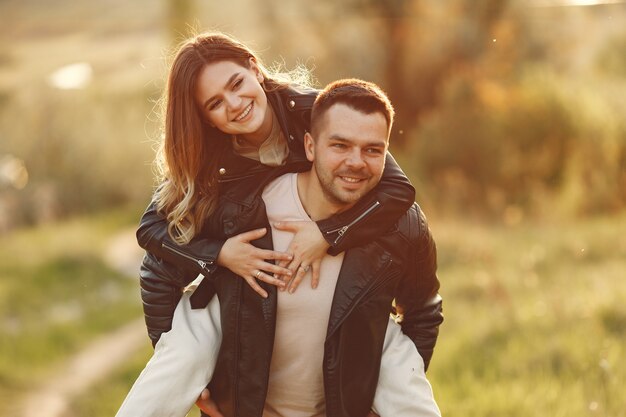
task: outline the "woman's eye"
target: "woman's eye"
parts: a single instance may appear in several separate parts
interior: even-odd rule
[[[243,82],[243,79],[238,79],[233,85],[233,89],[236,89],[240,87]]]
[[[222,101],[223,100],[216,100],[209,106],[209,110],[214,110],[221,105]]]

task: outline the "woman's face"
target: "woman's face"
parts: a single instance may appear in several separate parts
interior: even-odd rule
[[[255,62],[251,60],[249,69],[231,61],[222,61],[206,65],[199,75],[196,93],[196,100],[203,113],[212,126],[228,134],[240,135],[245,138],[263,140],[268,136],[271,129],[272,118],[268,108],[267,96],[261,85],[263,78],[261,73]]]

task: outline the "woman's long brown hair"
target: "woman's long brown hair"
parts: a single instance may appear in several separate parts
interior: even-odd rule
[[[208,124],[195,101],[195,92],[199,74],[206,65],[221,61],[231,61],[246,68],[250,68],[250,57],[255,60],[265,79],[274,88],[287,84],[289,80],[277,81],[276,77],[270,78],[266,69],[250,49],[230,36],[220,33],[205,33],[186,40],[178,49],[170,69],[166,87],[162,100],[164,119],[163,137],[157,152],[156,165],[158,172],[160,185],[155,196],[157,209],[167,216],[169,234],[179,244],[186,244],[198,233],[207,217],[214,211],[218,194],[217,174],[220,159],[230,145],[228,136]],[[300,75],[307,73],[300,68],[295,72]]]

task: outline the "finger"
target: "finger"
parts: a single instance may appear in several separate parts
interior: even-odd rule
[[[294,293],[298,286],[305,276],[306,274],[305,270],[301,265],[298,269],[296,274],[294,278],[291,282],[289,288],[289,293]]]
[[[285,283],[281,280],[270,275],[262,271],[261,271],[259,275],[255,274],[255,277],[260,280],[269,284],[274,285],[278,287],[284,287]]]
[[[263,259],[268,260],[290,261],[294,258],[290,253],[268,250],[262,250],[260,249],[256,251],[255,256],[257,256]]]
[[[210,417],[223,417],[222,413],[220,412],[218,407],[216,403],[210,398],[210,394],[209,390],[205,388],[196,402],[196,405],[206,414]]]
[[[276,263],[277,266],[283,268],[287,268],[290,263],[291,259],[287,260],[281,260],[277,262]]]
[[[265,263],[260,264],[257,270],[261,270],[265,272],[273,274],[276,278],[279,278],[279,276],[290,276],[292,273],[290,269],[284,268],[274,264],[267,262],[263,262]]]
[[[285,270],[290,272],[284,272],[277,275],[278,278],[284,281],[286,281],[290,280],[293,273],[289,268],[290,265],[293,261],[293,256],[292,254],[288,252],[291,259],[287,260],[281,260],[276,263],[276,265],[280,268],[284,268]]]
[[[197,400],[201,400],[205,401],[209,399],[210,397],[210,391],[207,389],[209,388],[204,388],[200,395],[199,399]]]
[[[284,231],[289,231],[296,232],[300,230],[301,224],[304,222],[296,221],[280,221],[278,222],[274,222],[273,226],[277,229]]]
[[[321,261],[317,260],[311,264],[312,273],[311,286],[314,290],[318,287],[320,278],[321,266]]]
[[[201,393],[195,403],[197,407],[201,409],[203,412],[207,413],[207,409],[211,406],[208,402],[210,397],[209,391],[206,387]]]
[[[258,284],[254,278],[250,277],[246,277],[245,280],[255,292],[256,292],[264,298],[267,298],[268,296],[267,292]]]
[[[292,278],[294,276],[295,276],[298,270],[299,265],[302,263],[301,259],[297,257],[293,257],[295,258],[292,260],[287,268],[287,269],[291,271]]]
[[[284,282],[286,283],[286,287],[285,289],[289,287],[294,279],[295,279],[298,268],[301,262],[299,258],[293,258],[295,259],[291,262],[287,268],[290,272],[291,273],[287,276],[283,277]]]
[[[261,229],[257,229],[246,232],[241,233],[235,237],[237,239],[243,242],[250,242],[250,241],[258,239],[266,234],[267,230],[266,228],[259,228]]]

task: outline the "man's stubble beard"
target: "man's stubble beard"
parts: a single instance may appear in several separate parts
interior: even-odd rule
[[[318,160],[315,160],[314,163],[316,175],[322,191],[327,200],[333,205],[342,206],[346,209],[352,206],[367,194],[375,186],[365,187],[357,191],[351,192],[342,191],[337,189],[338,187],[334,182],[337,176],[333,172],[329,172],[322,167]],[[357,176],[365,176],[369,178],[371,176],[363,171],[344,171],[343,174],[351,173]]]

